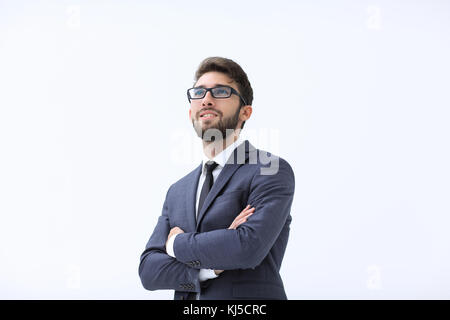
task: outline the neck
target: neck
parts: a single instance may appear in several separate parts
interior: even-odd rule
[[[224,139],[219,140],[210,142],[204,141],[203,142],[203,151],[206,156],[210,159],[212,159],[218,154],[224,150],[238,139],[240,131],[241,130],[237,130],[231,134]]]

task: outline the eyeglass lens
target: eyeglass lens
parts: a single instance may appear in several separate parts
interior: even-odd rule
[[[231,89],[227,87],[215,87],[210,90],[212,94],[213,97],[218,98],[227,98],[231,96]],[[197,99],[202,98],[206,95],[207,89],[203,88],[192,88],[189,93],[192,99]]]

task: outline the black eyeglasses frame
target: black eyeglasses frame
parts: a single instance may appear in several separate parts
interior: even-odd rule
[[[206,88],[201,86],[199,87],[194,87],[187,89],[187,97],[190,104],[191,102],[191,100],[196,100],[203,99],[206,95],[208,91],[209,91],[214,98],[219,99],[225,99],[231,97],[232,94],[239,96],[239,97],[246,106],[247,104],[244,98],[233,88],[229,86],[225,85],[219,85],[211,88]],[[221,87],[225,87],[231,89],[231,93],[230,96],[226,97],[215,97],[212,91],[212,90],[216,88],[220,88]],[[192,98],[189,93],[190,90],[193,89],[198,89],[201,88],[205,90],[206,90],[203,96],[199,98]]]

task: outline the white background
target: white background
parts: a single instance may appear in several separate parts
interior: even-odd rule
[[[173,291],[145,291],[138,277],[139,258],[161,212],[167,188],[201,163],[200,142],[190,124],[185,90],[192,85],[194,73],[201,60],[209,56],[225,56],[238,62],[246,71],[254,89],[253,114],[243,131],[255,146],[275,153],[289,161],[296,174],[296,191],[292,211],[291,235],[281,271],[289,299],[372,299],[450,298],[450,172],[449,130],[450,103],[450,1],[193,1],[0,1],[0,299],[172,299]]]

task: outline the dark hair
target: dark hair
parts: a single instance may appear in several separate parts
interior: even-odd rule
[[[202,61],[197,70],[195,74],[195,83],[204,74],[208,72],[214,71],[223,73],[227,75],[230,79],[234,80],[237,84],[238,90],[248,105],[251,105],[253,100],[253,91],[250,83],[246,74],[239,64],[230,59],[225,58],[221,57],[208,57]],[[244,105],[240,99],[240,108]],[[242,123],[241,130],[246,122],[245,121]]]

